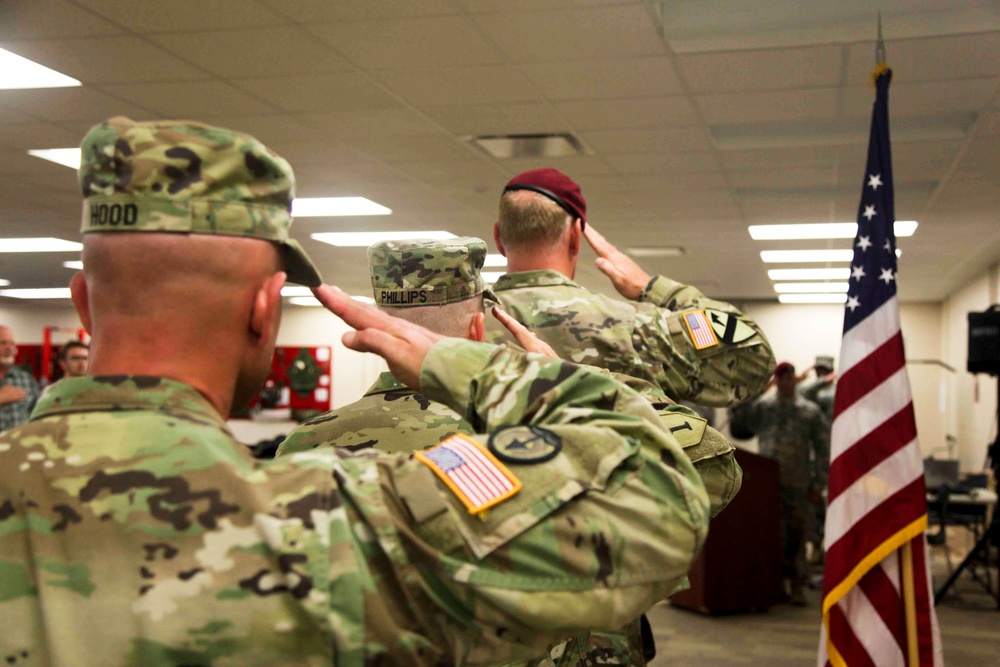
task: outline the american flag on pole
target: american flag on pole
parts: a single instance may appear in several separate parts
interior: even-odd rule
[[[881,64],[875,73],[876,89],[866,171],[860,205],[840,358],[841,370],[835,394],[825,539],[826,557],[822,609],[823,617],[818,666],[936,667],[943,664],[930,580],[924,531],[927,525],[925,487],[911,394],[906,370],[896,286],[897,266],[892,172],[888,119],[888,90],[892,70]]]

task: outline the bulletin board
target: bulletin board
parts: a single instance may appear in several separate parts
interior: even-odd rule
[[[299,347],[283,346],[275,349],[270,372],[262,388],[251,402],[249,408],[232,414],[231,418],[248,418],[263,409],[290,409],[293,420],[302,421],[330,409],[332,398],[332,348],[328,346],[316,347]]]

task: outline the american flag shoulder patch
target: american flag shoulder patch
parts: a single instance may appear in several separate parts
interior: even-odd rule
[[[521,482],[513,473],[490,453],[485,447],[462,435],[453,435],[433,448],[415,453],[414,457],[433,471],[461,501],[471,514],[478,514],[508,499],[521,489]]]
[[[699,350],[713,346],[719,343],[718,339],[710,323],[707,318],[704,310],[684,312],[683,316],[686,326],[697,350]]]

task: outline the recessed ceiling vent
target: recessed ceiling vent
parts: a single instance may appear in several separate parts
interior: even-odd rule
[[[469,140],[492,156],[499,159],[524,158],[553,158],[583,155],[588,153],[580,140],[570,133],[560,133],[556,134],[525,134],[473,136]]]

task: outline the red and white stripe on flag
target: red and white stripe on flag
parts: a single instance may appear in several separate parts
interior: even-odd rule
[[[521,482],[506,466],[495,458],[488,450],[464,435],[458,434],[443,441],[434,447],[414,454],[415,458],[429,467],[462,502],[470,513],[476,514],[496,505],[517,493],[521,487]]]
[[[825,541],[826,554],[823,607],[823,627],[818,666],[935,667],[943,664],[933,606],[924,532],[927,524],[924,480],[898,314],[898,304],[895,295],[844,334],[834,410]]]
[[[684,313],[684,320],[694,343],[696,349],[700,350],[718,344],[718,339],[708,319],[704,310],[697,310]]]

